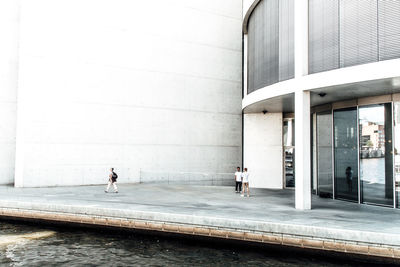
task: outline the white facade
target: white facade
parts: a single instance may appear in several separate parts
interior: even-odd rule
[[[251,175],[250,184],[251,182],[251,187],[281,189],[283,186],[283,179],[277,179],[277,177],[282,177],[283,152],[282,139],[282,113],[272,113],[264,114],[256,113],[254,114],[244,114],[244,129],[247,129],[244,133],[244,140],[243,144],[244,150],[244,167],[248,168]]]
[[[18,73],[18,58],[19,14],[18,1],[12,0],[4,0],[0,2],[0,34],[1,38],[0,47],[0,130],[0,184],[11,184],[14,180],[15,155],[16,123],[17,93]]]
[[[119,174],[119,182],[139,182],[141,172],[154,171],[169,173],[181,172],[222,173],[232,172],[236,166],[241,164],[241,143],[242,33],[242,0],[197,1],[177,0],[134,1],[122,0],[83,1],[49,0],[10,1],[1,2],[1,20],[7,19],[6,27],[1,22],[0,30],[9,35],[11,42],[0,51],[9,57],[10,65],[0,67],[0,102],[9,114],[1,112],[1,125],[11,125],[7,131],[0,127],[0,141],[9,150],[6,155],[0,154],[0,184],[13,182],[14,153],[16,140],[15,187],[38,186],[100,184],[106,182],[108,169],[113,166]],[[15,136],[15,113],[17,101],[17,124]]]

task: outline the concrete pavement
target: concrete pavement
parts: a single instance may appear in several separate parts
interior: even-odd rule
[[[336,200],[325,199],[313,196],[313,209],[304,211],[294,210],[294,190],[278,190],[252,189],[250,198],[242,197],[234,192],[234,187],[155,184],[120,184],[120,193],[104,193],[104,186],[55,187],[45,188],[16,188],[9,186],[0,186],[0,215],[105,225],[189,234],[194,234],[278,244],[389,257],[400,258],[400,210],[395,209],[362,205]]]

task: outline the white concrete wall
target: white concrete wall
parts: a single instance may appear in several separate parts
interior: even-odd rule
[[[243,0],[242,10],[243,10],[242,16],[245,17],[245,16],[247,12],[251,6],[252,4],[256,2],[256,0]]]
[[[16,105],[18,66],[18,45],[19,11],[19,0],[1,0],[0,3],[0,184],[8,184],[13,183],[14,179],[15,153],[15,140],[16,118]]]
[[[119,174],[119,182],[138,182],[140,170],[200,172],[233,172],[235,166],[240,165],[241,159],[241,32],[242,0],[152,0],[23,0],[21,14],[20,62],[18,101],[16,186],[38,186],[92,184],[106,183],[108,167],[114,166]]]
[[[282,118],[282,113],[268,113],[266,114],[258,113],[252,114],[244,114],[244,167],[249,168],[250,178],[250,187],[279,189],[283,188],[283,166],[282,127],[283,123]]]

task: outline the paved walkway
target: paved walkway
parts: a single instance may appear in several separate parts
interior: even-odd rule
[[[400,246],[400,210],[389,208],[361,205],[337,200],[325,199],[313,196],[313,210],[301,211],[294,209],[294,190],[278,190],[252,189],[252,194],[250,198],[242,197],[234,192],[234,187],[155,184],[119,184],[120,193],[104,193],[104,186],[55,187],[47,188],[15,188],[8,186],[0,186],[0,208],[15,208],[28,210],[61,212],[92,215],[142,219],[165,222],[188,223],[195,225],[202,225],[285,234],[292,234],[308,236],[315,238],[323,238],[346,240],[395,246]]]

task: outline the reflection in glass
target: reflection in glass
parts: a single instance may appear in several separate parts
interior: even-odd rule
[[[294,141],[295,137],[294,132],[295,129],[294,124],[294,120],[293,118],[289,118],[284,120],[283,125],[283,135],[284,153],[284,157],[285,171],[284,169],[285,175],[285,186],[288,187],[295,187],[295,182],[294,149]]]
[[[312,141],[311,148],[312,152],[311,155],[311,182],[312,194],[317,194],[318,196],[318,178],[317,169],[318,171],[317,164],[317,115],[318,114],[314,113],[311,115],[312,123],[311,139]]]
[[[335,192],[336,198],[339,198],[349,200],[358,201],[358,155],[357,132],[357,108],[351,108],[334,111],[334,142],[335,182]]]
[[[332,116],[331,111],[323,113],[318,113],[317,116],[317,159],[318,169],[317,167],[318,175],[318,192],[321,197],[333,197],[333,191],[332,168]]]
[[[295,138],[294,131],[295,127],[294,123],[294,119],[285,119],[283,123],[283,143],[285,147],[288,146],[292,146],[296,145],[294,143]]]
[[[285,171],[285,175],[286,187],[295,187],[295,175],[294,166],[295,162],[294,153],[294,148],[285,148],[284,151]]]
[[[359,108],[360,152],[360,177],[362,192],[362,202],[392,206],[393,204],[392,146],[391,121],[391,104],[372,105]]]

